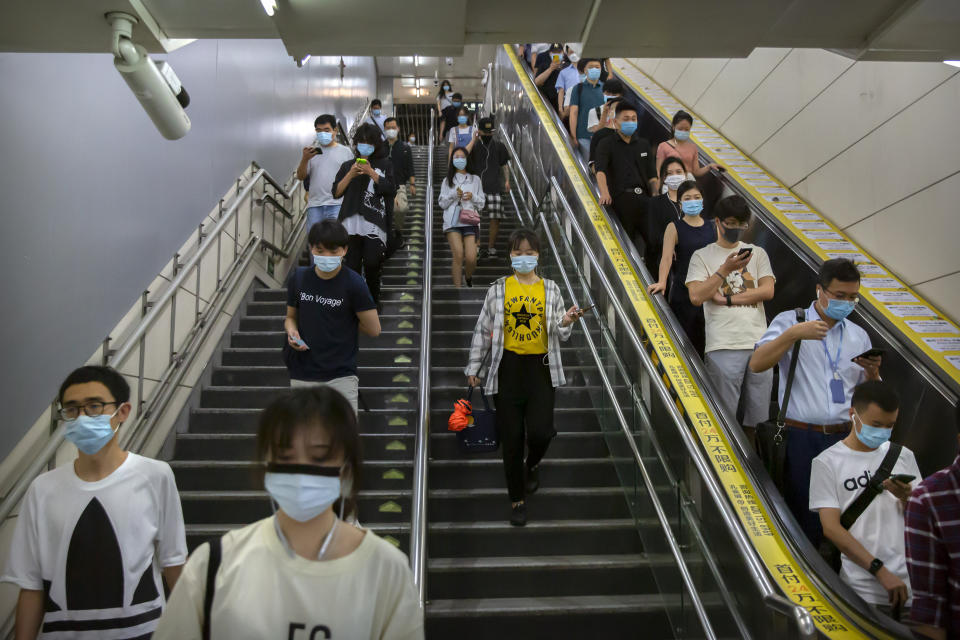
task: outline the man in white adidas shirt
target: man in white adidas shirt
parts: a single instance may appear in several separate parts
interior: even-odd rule
[[[861,383],[853,392],[850,413],[853,426],[849,435],[814,458],[811,471],[809,508],[819,513],[825,536],[842,552],[841,577],[866,601],[884,611],[909,605],[909,579],[906,565],[904,539],[904,509],[911,492],[910,478],[919,480],[920,474],[913,452],[904,446],[892,469],[891,477],[884,481],[882,493],[875,498],[848,530],[841,525],[841,514],[859,496],[881,464],[890,446],[889,439],[898,416],[899,399],[891,384],[878,380]]]
[[[95,639],[130,639],[150,637],[165,606],[160,571],[172,590],[187,557],[184,523],[173,473],[168,464],[124,451],[118,444],[117,430],[131,416],[130,389],[123,376],[109,367],[85,366],[68,375],[59,392],[60,416],[66,424],[65,437],[79,448],[78,459],[39,476],[30,485],[19,511],[7,568],[0,580],[21,587],[16,612],[16,639],[52,638]]]

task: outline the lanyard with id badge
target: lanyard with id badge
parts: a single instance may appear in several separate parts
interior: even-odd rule
[[[840,355],[842,347],[844,327],[841,321],[840,326],[840,335],[837,347],[835,359],[831,359],[827,344],[826,335],[821,342],[832,374],[829,384],[833,403],[838,404],[846,403],[846,396],[842,379],[839,371],[840,363]]]

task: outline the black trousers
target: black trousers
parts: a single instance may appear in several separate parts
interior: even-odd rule
[[[349,241],[345,262],[347,267],[364,276],[371,294],[376,303],[380,303],[380,281],[383,263],[385,258],[385,246],[379,239],[351,234]]]
[[[642,238],[643,246],[636,247],[644,255],[651,246],[651,240],[649,233],[648,209],[650,200],[649,196],[642,194],[637,194],[631,191],[627,191],[613,197],[613,208],[624,229],[631,240],[637,245],[637,237]]]
[[[498,436],[500,440],[506,481],[511,502],[518,502],[524,499],[524,464],[528,469],[536,466],[544,456],[552,439],[556,434],[553,424],[555,394],[545,354],[521,355],[505,349],[498,371],[498,393],[495,397]],[[524,457],[525,444],[527,449],[526,463]]]

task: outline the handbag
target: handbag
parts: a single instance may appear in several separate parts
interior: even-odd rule
[[[785,418],[799,357],[801,342],[799,339],[794,345],[782,403],[775,421],[767,420],[757,424],[755,435],[755,447],[760,458],[778,490],[783,494],[785,482],[786,449],[788,445],[788,431],[785,427]],[[805,320],[804,309],[798,308],[795,311],[798,324]]]
[[[479,214],[476,210],[463,208],[461,204],[461,210],[459,216],[459,221],[461,224],[470,226],[479,225],[481,220]]]
[[[409,203],[406,185],[401,185],[398,189],[395,197],[394,210],[397,213],[407,213],[409,210]]]
[[[463,453],[483,453],[495,451],[499,448],[499,441],[496,426],[496,411],[490,408],[487,397],[481,387],[480,391],[484,409],[473,409],[469,402],[473,392],[473,386],[468,391],[466,400],[457,403],[466,402],[470,407],[471,411],[466,416],[466,425],[456,431],[459,447]]]

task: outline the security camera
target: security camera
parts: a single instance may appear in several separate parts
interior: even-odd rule
[[[172,140],[181,138],[190,130],[191,122],[184,109],[189,103],[189,96],[168,63],[162,62],[159,66],[150,59],[145,48],[132,42],[132,30],[138,19],[131,15],[121,12],[110,12],[105,16],[112,29],[112,46],[115,67],[122,76],[163,137]]]
[[[433,84],[435,87],[439,86],[439,80],[438,78],[434,78],[433,80]]]
[[[454,58],[449,56],[448,55],[445,59],[445,61],[447,66],[452,67],[454,63]]]

